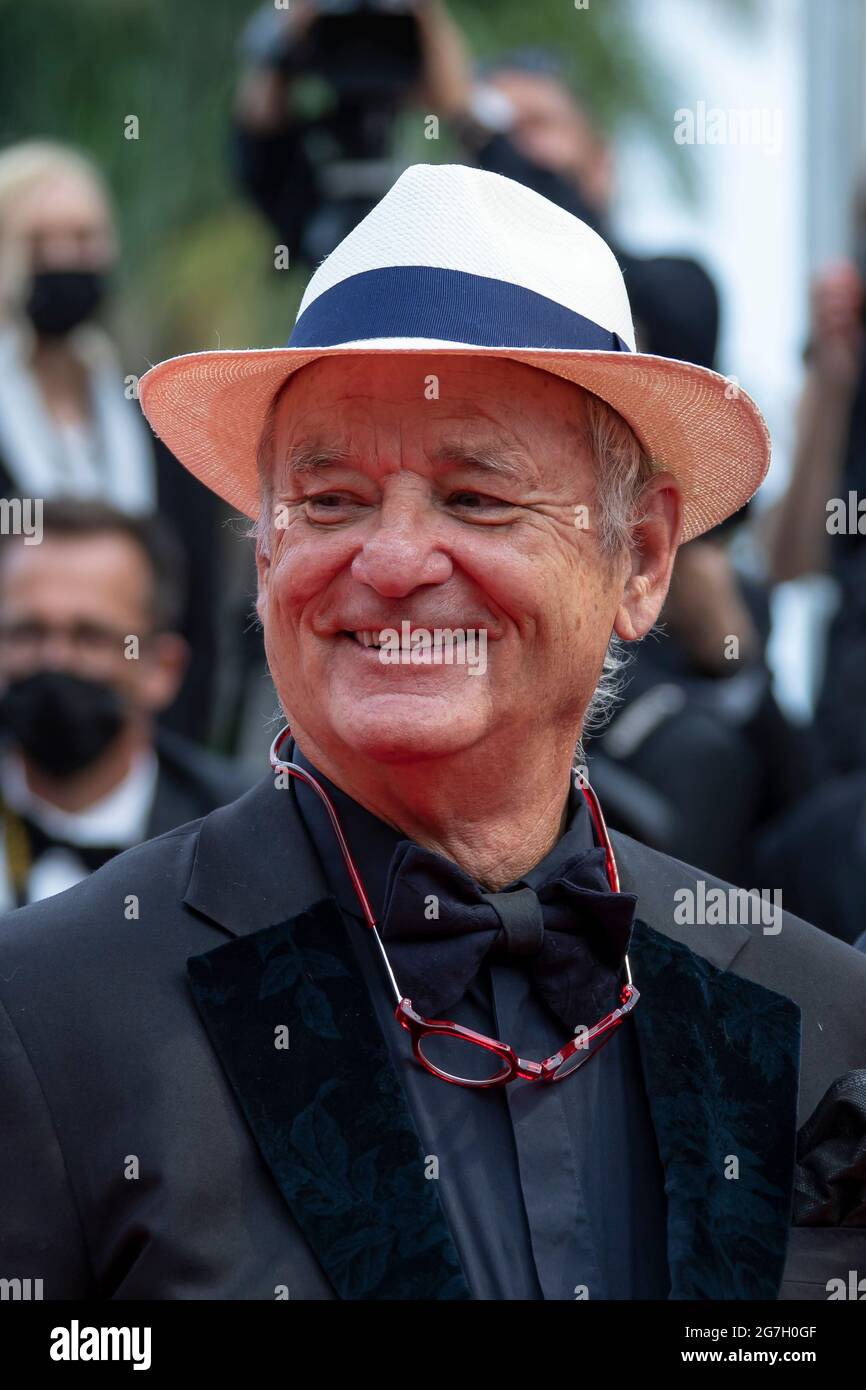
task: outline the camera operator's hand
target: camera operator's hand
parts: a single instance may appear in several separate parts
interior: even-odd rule
[[[279,57],[304,37],[317,13],[314,0],[294,0],[288,10],[275,10],[270,4],[255,14],[244,35],[245,65],[239,81],[235,102],[235,118],[239,126],[252,132],[266,134],[277,129],[286,122],[288,111],[288,80],[279,65]]]
[[[847,260],[829,266],[817,275],[812,285],[811,298],[812,333],[809,365],[819,378],[825,391],[837,395],[851,396],[862,366],[864,343],[863,311],[864,303],[864,285],[856,266]]]
[[[472,67],[468,48],[461,30],[449,12],[443,0],[416,0],[414,11],[421,39],[423,69],[422,80],[422,98],[431,113],[447,120],[462,117],[468,108],[472,87]]]

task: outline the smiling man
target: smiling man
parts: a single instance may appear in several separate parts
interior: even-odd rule
[[[625,287],[612,253],[588,227],[518,184],[464,167],[412,168],[313,275],[286,349],[195,354],[161,363],[141,381],[142,408],[187,468],[255,521],[260,613],[270,668],[289,727],[275,738],[261,783],[236,803],[123,855],[79,889],[13,915],[0,943],[3,1108],[8,1120],[0,1185],[0,1248],[6,1277],[40,1276],[47,1297],[524,1300],[826,1297],[825,1280],[855,1267],[864,1237],[842,1217],[814,1218],[820,1195],[797,1171],[797,1136],[836,1081],[866,1062],[866,960],[795,918],[680,922],[683,892],[706,901],[707,876],[607,830],[599,803],[574,759],[589,713],[608,697],[621,643],[644,637],[661,611],[677,547],[743,505],[766,472],[769,440],[756,406],[709,370],[636,353]]]

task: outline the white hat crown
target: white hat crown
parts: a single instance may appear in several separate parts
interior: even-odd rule
[[[623,277],[613,253],[601,237],[584,222],[514,180],[463,165],[418,165],[408,168],[376,206],[318,267],[307,287],[297,316],[304,335],[293,334],[290,346],[356,344],[366,340],[423,343],[459,342],[495,346],[635,350],[634,331]],[[567,315],[579,316],[606,336],[583,339]],[[358,299],[361,291],[369,298],[389,301],[376,312]],[[439,305],[444,298],[452,306],[444,321]],[[405,273],[397,280],[384,273],[403,267]],[[547,341],[526,341],[529,332],[546,337]],[[419,316],[419,297],[428,314]]]

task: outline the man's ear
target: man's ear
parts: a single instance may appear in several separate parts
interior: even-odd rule
[[[631,567],[614,624],[614,630],[623,640],[632,641],[642,638],[656,621],[665,601],[682,528],[682,500],[678,485],[672,474],[664,472],[653,476],[647,484],[639,500],[640,520],[634,530],[634,542],[631,554]]]
[[[264,612],[266,608],[271,560],[270,552],[263,538],[259,535],[256,541],[255,557],[257,577],[257,588],[256,609],[260,621],[264,622]]]

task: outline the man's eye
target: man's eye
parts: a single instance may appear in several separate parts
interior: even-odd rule
[[[343,494],[334,492],[309,496],[305,500],[308,513],[315,515],[321,515],[325,513],[341,513],[359,504],[359,499]]]
[[[485,494],[466,490],[452,493],[448,499],[448,505],[456,506],[465,510],[476,511],[509,508],[512,504],[501,499]]]

